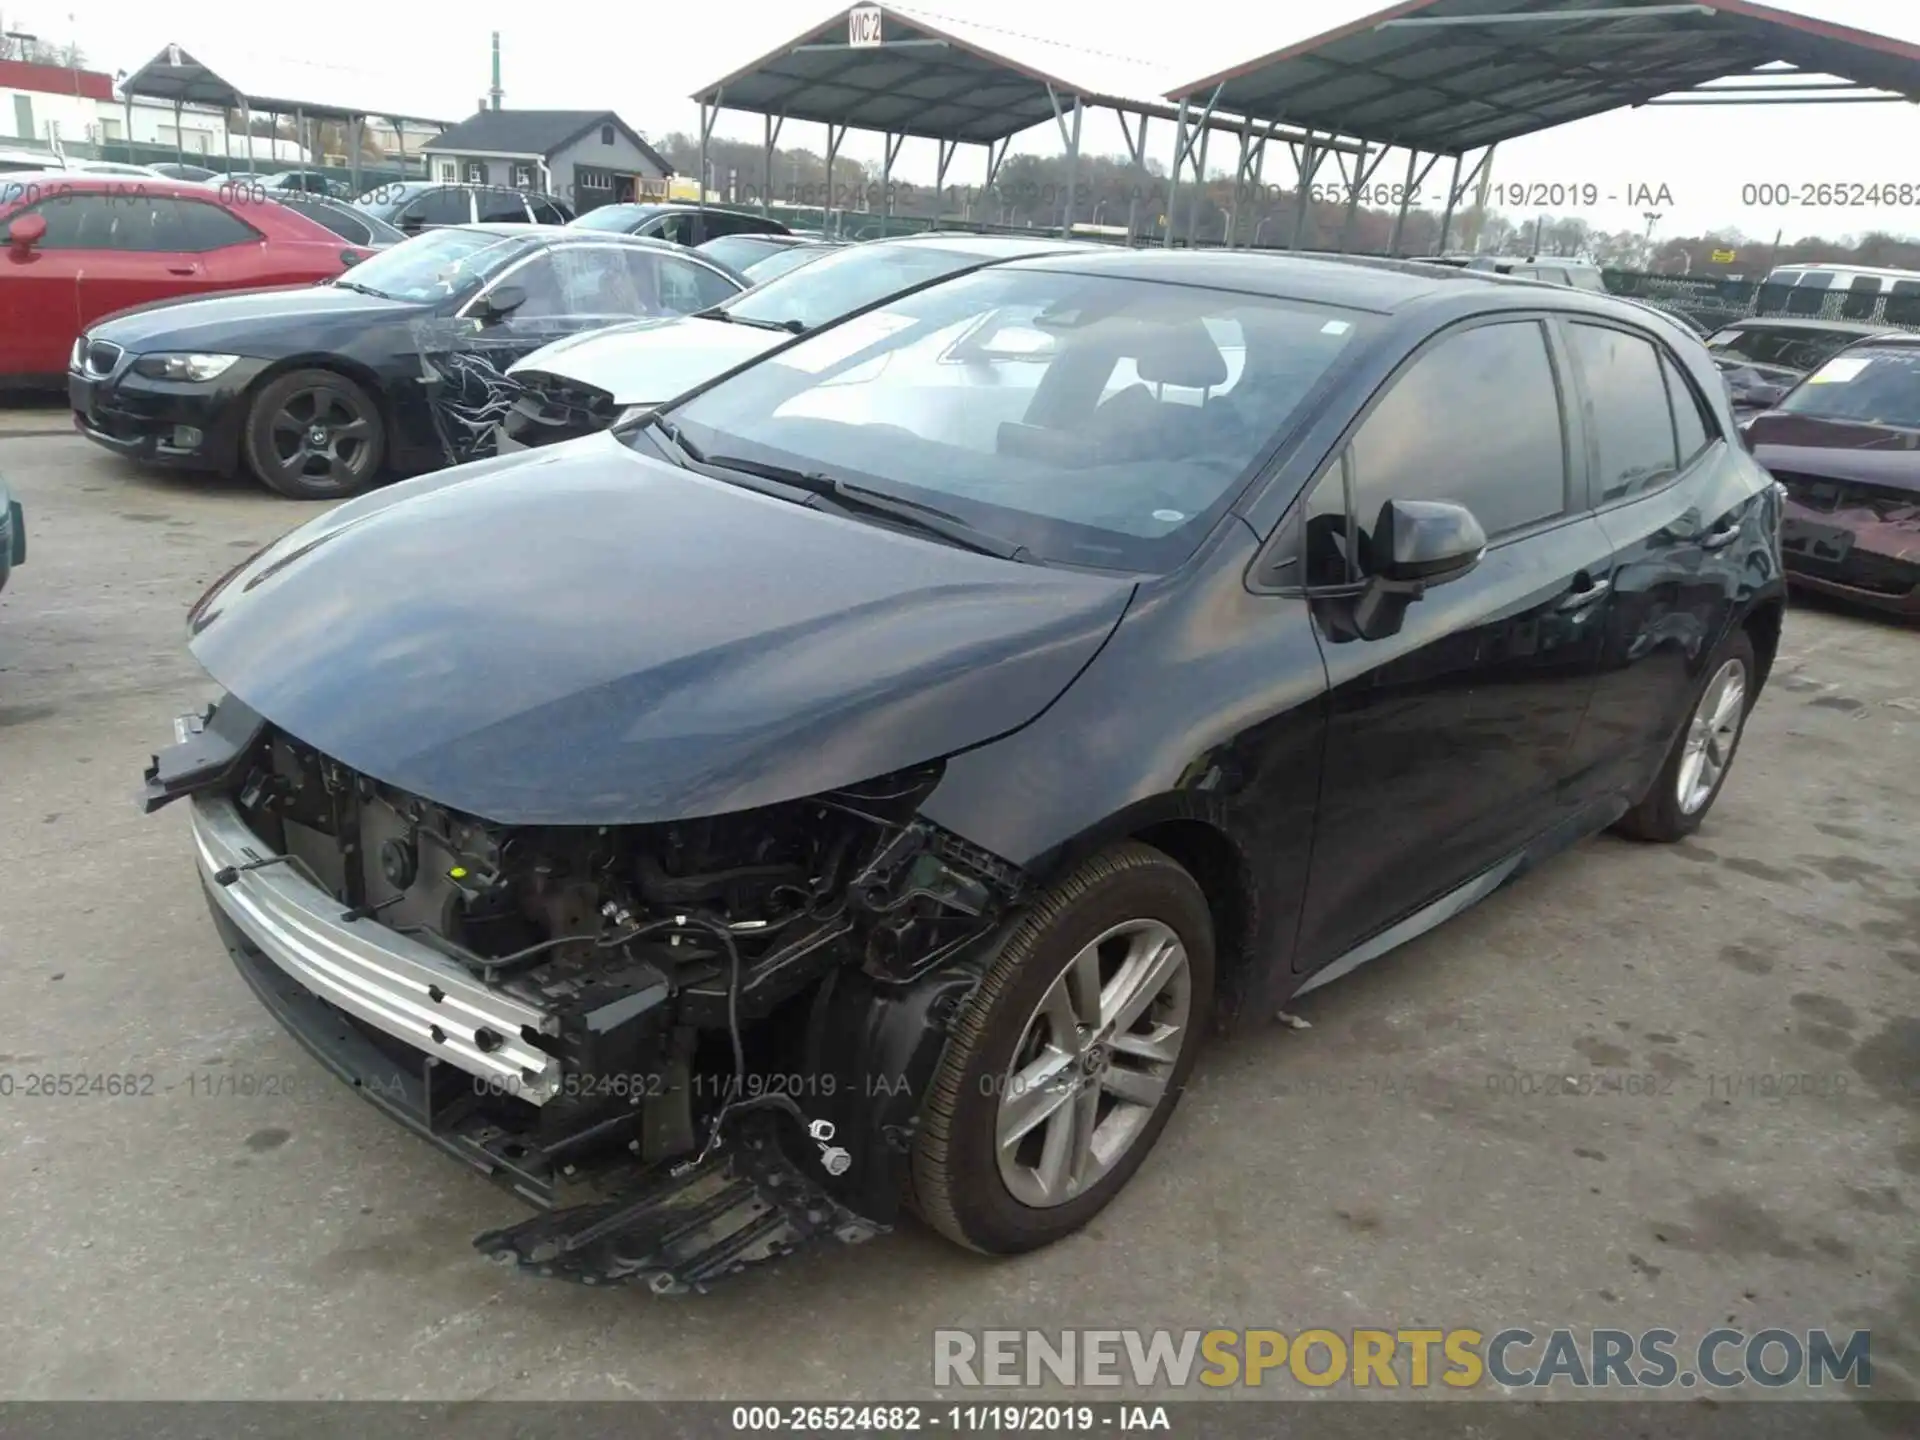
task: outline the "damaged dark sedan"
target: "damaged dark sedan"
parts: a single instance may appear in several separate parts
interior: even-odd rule
[[[861,1241],[912,1211],[953,1241],[993,1254],[1031,1250],[1082,1227],[1134,1176],[1169,1119],[1205,1032],[1237,1015],[1258,1016],[1419,934],[1596,829],[1670,841],[1698,827],[1719,793],[1777,645],[1781,612],[1777,489],[1740,443],[1707,352],[1630,304],[1409,264],[1124,250],[1013,261],[881,303],[609,432],[418,479],[342,506],[236,567],[191,612],[192,652],[227,693],[206,714],[182,718],[145,778],[147,809],[183,798],[214,921],[245,981],[314,1055],[399,1121],[519,1194],[541,1213],[476,1241],[484,1252],[558,1278],[692,1290],[821,1235]]]
[[[1756,455],[1784,487],[1783,553],[1790,581],[1801,587],[1899,616],[1920,619],[1920,336],[1885,335],[1842,349],[1773,408],[1746,421],[1745,434]]]

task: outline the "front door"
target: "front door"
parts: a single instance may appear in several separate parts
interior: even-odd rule
[[[1431,341],[1392,379],[1309,496],[1305,527],[1310,594],[1367,578],[1370,529],[1387,500],[1447,500],[1470,508],[1488,535],[1489,548],[1477,568],[1410,603],[1399,632],[1381,639],[1357,638],[1346,624],[1353,601],[1324,595],[1311,602],[1330,682],[1327,744],[1317,827],[1295,967],[1314,970],[1487,869],[1569,814],[1564,786],[1570,746],[1591,693],[1600,647],[1599,613],[1611,566],[1609,540],[1579,500],[1564,403],[1564,362],[1542,318],[1505,318],[1454,329]]]

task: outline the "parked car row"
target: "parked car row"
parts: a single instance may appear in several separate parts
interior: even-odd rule
[[[712,379],[709,359],[640,387],[655,404],[611,431],[429,475],[343,504],[248,558],[193,607],[190,649],[225,695],[208,714],[184,716],[145,776],[147,808],[183,802],[219,940],[272,1016],[383,1112],[534,1204],[539,1213],[475,1241],[488,1255],[573,1280],[689,1290],[822,1237],[864,1240],[912,1209],[946,1238],[986,1253],[1028,1252],[1081,1229],[1122,1190],[1161,1137],[1214,1020],[1263,1016],[1426,931],[1592,831],[1670,842],[1697,829],[1721,792],[1780,642],[1780,489],[1745,446],[1706,348],[1645,308],[1582,291],[1405,263],[974,240],[935,236],[835,252],[704,319],[654,326],[694,348],[744,328],[773,343]],[[453,228],[393,248],[320,294],[452,248],[484,244],[486,231]],[[871,257],[928,270],[890,295],[861,275]],[[602,233],[637,257],[687,253]],[[505,305],[512,269],[471,292]]]

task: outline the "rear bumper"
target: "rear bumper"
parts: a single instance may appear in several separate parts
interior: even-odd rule
[[[451,958],[372,919],[345,919],[341,903],[286,862],[263,864],[272,852],[246,825],[235,805],[222,794],[202,793],[191,797],[192,829],[201,874],[216,912],[253,952],[302,989],[380,1033],[470,1077],[469,1090],[478,1085],[540,1105],[558,1093],[561,1060],[530,1042],[528,1035],[557,1035],[559,1022],[538,1007],[479,982]]]

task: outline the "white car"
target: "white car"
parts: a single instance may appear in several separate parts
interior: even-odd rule
[[[604,430],[628,415],[671,400],[803,334],[921,285],[997,262],[1085,248],[1086,244],[1053,239],[935,233],[845,247],[708,309],[689,316],[643,320],[588,332],[545,346],[506,371],[522,390],[502,429],[500,448],[508,450],[551,444]]]

